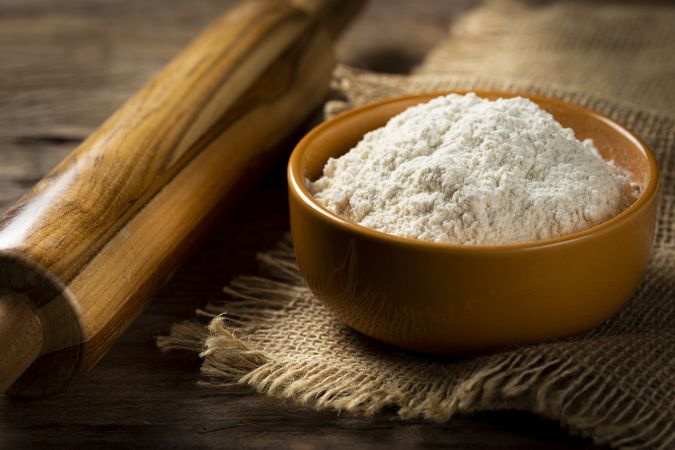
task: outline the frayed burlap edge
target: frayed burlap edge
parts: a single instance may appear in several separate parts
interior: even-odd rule
[[[422,395],[392,381],[388,374],[361,373],[318,360],[285,360],[267,354],[246,338],[255,330],[269,326],[300,298],[312,295],[296,264],[290,238],[286,238],[274,250],[257,255],[266,276],[238,276],[224,289],[232,301],[210,303],[197,314],[212,320],[208,326],[194,320],[173,325],[169,336],[158,337],[157,344],[162,351],[185,350],[199,353],[203,360],[201,371],[206,378],[198,384],[214,387],[246,385],[265,395],[288,400],[320,410],[328,408],[357,415],[371,416],[384,408],[394,408],[402,419],[421,418],[435,422],[447,422],[453,415],[485,410],[520,409],[531,411],[560,422],[573,434],[593,439],[597,443],[627,449],[666,448],[675,441],[675,433],[667,414],[627,407],[617,415],[615,409],[625,398],[627,394],[606,383],[596,374],[568,360],[545,358],[540,354],[509,353],[490,357],[449,391],[430,388]],[[610,405],[601,420],[589,421],[590,412],[600,404]],[[589,396],[583,407],[573,411],[580,392]]]

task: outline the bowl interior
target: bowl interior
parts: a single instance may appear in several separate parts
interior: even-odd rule
[[[630,132],[608,119],[592,111],[576,105],[543,97],[518,93],[487,91],[473,91],[481,97],[492,99],[519,96],[529,98],[551,114],[565,127],[573,129],[578,140],[592,139],[599,152],[604,159],[612,161],[629,172],[633,181],[639,188],[640,196],[644,195],[655,173],[655,165],[643,144]],[[410,107],[429,100],[440,95],[446,95],[451,92],[438,92],[397,98],[374,103],[345,113],[333,120],[330,127],[324,128],[322,133],[317,134],[311,145],[306,146],[304,154],[300,158],[300,172],[303,178],[314,181],[321,176],[324,166],[329,158],[341,156],[357,144],[365,133],[385,125],[390,118]],[[460,94],[466,91],[452,91]]]

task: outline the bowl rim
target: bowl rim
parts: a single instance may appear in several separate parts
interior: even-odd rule
[[[660,174],[656,160],[648,145],[639,137],[625,127],[597,112],[577,104],[545,96],[518,91],[452,89],[395,96],[368,103],[349,110],[327,120],[315,127],[298,142],[290,156],[287,168],[287,178],[289,189],[289,194],[293,195],[316,216],[334,226],[353,233],[364,235],[372,239],[402,246],[444,251],[455,251],[473,253],[524,251],[560,246],[589,239],[613,230],[646,208],[655,197],[658,191]],[[522,97],[537,102],[548,103],[592,117],[603,122],[630,140],[637,149],[646,157],[649,169],[646,187],[632,204],[615,216],[601,223],[579,231],[550,239],[509,244],[487,245],[435,242],[393,235],[364,226],[344,218],[331,211],[319,203],[308,190],[302,175],[304,164],[304,155],[318,136],[337,124],[353,120],[362,115],[387,104],[418,99],[429,101],[436,97],[453,94],[463,94],[474,93],[480,97],[489,96],[503,98]]]

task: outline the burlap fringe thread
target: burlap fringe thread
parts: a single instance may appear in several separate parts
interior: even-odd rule
[[[610,404],[622,405],[621,393],[572,362],[513,353],[494,358],[492,364],[483,366],[461,382],[451,392],[429,388],[420,402],[420,392],[408,385],[395,385],[387,374],[355,372],[346,367],[338,367],[315,360],[279,361],[247,342],[246,336],[281,316],[298,301],[316,301],[297,267],[291,243],[288,237],[273,250],[257,255],[263,270],[269,277],[251,276],[238,276],[224,290],[233,300],[224,302],[211,302],[197,314],[212,320],[208,327],[197,321],[189,321],[173,325],[170,335],[158,337],[158,346],[162,351],[183,350],[198,352],[203,359],[201,370],[206,379],[198,384],[214,387],[247,385],[266,395],[321,409],[329,408],[358,415],[371,416],[386,407],[394,407],[402,419],[421,418],[435,422],[445,422],[457,413],[470,413],[478,410],[497,409],[504,399],[518,396],[533,389],[535,402],[528,409],[562,423],[574,434],[592,438],[596,442],[626,449],[667,448],[675,436],[666,418],[654,411],[634,410],[629,405],[619,414],[611,407],[597,422],[588,422],[589,410]],[[575,379],[562,390],[557,389],[559,381]],[[580,395],[588,395],[582,408],[576,407]]]

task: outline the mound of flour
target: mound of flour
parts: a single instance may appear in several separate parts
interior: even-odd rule
[[[435,242],[495,245],[542,240],[575,232],[603,222],[621,212],[632,200],[632,187],[626,174],[601,158],[590,140],[579,142],[571,129],[564,128],[549,114],[527,99],[515,98],[492,101],[481,99],[474,94],[460,95],[453,94],[413,107],[394,117],[383,127],[368,133],[355,147],[341,157],[327,161],[321,178],[308,186],[318,201],[338,215],[367,227],[391,234]]]

